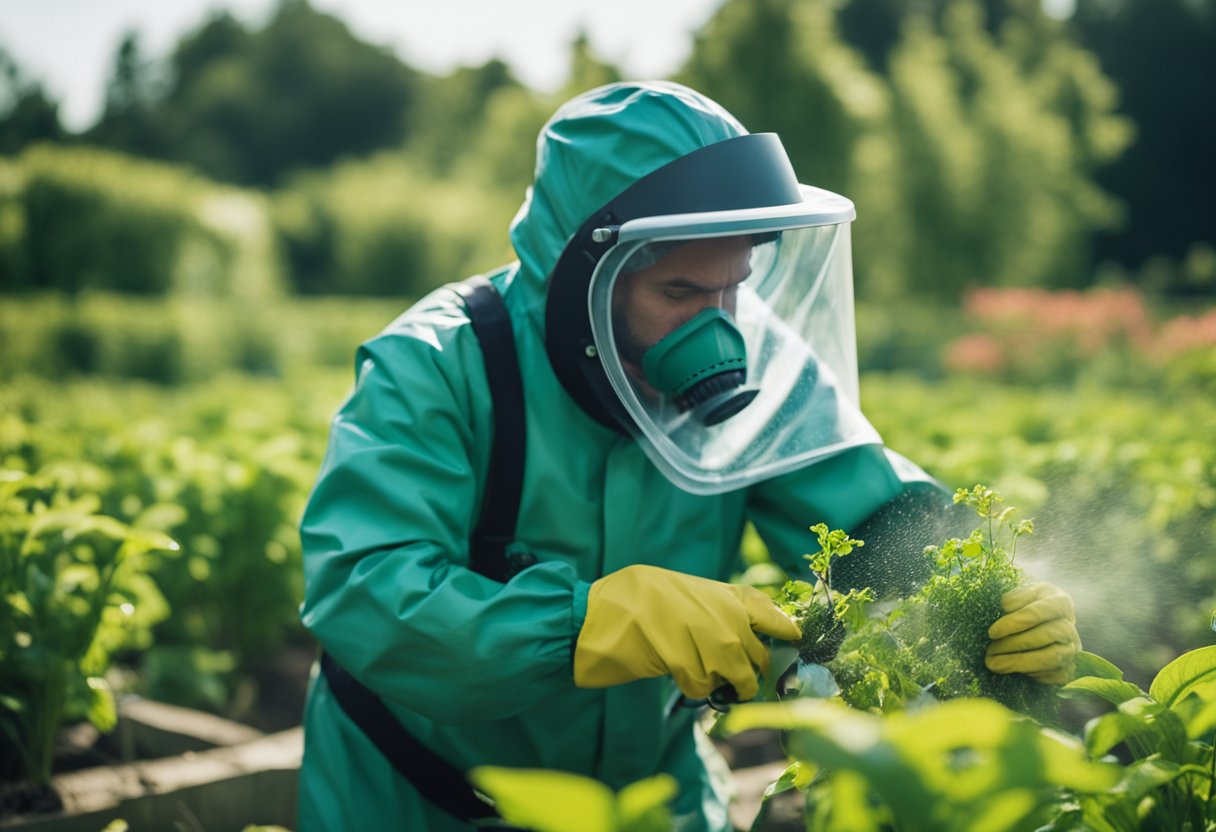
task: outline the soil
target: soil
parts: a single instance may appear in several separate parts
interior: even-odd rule
[[[311,645],[286,645],[252,671],[252,680],[256,687],[256,696],[248,713],[240,715],[236,720],[268,733],[284,730],[301,724],[310,671],[316,656],[316,649]]]
[[[0,787],[0,819],[11,815],[54,812],[62,809],[63,805],[59,796],[51,786],[47,785],[36,786],[25,783],[2,783]]]
[[[311,666],[315,657],[315,649],[309,645],[288,645],[252,670],[249,703],[237,714],[220,714],[268,733],[281,731],[300,725]],[[129,762],[128,754],[120,747],[116,734],[102,734],[89,723],[66,726],[61,732],[55,750],[52,774],[58,774],[99,766]],[[0,820],[13,815],[55,812],[64,808],[59,796],[50,785],[35,786],[27,782],[4,781],[3,776],[12,777],[12,771],[0,772]]]

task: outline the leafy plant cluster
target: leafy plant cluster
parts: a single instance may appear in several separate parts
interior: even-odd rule
[[[1013,560],[1019,538],[1033,531],[991,488],[958,489],[955,501],[973,508],[982,521],[973,534],[925,549],[937,569],[924,589],[882,617],[852,620],[840,655],[828,665],[843,677],[864,665],[867,669],[840,694],[740,704],[714,722],[717,737],[754,729],[782,730],[790,765],[766,790],[752,831],[765,830],[773,796],[793,791],[803,794],[803,826],[813,831],[922,832],[1069,832],[1216,831],[1216,646],[1189,652],[1163,667],[1146,692],[1125,678],[1116,666],[1092,653],[1081,653],[1076,680],[1060,689],[1057,696],[1113,705],[1113,709],[1091,716],[1077,737],[1034,718],[1057,689],[1024,679],[1039,695],[1020,700],[974,664],[982,661],[988,624],[1001,613],[1000,595],[1022,580]],[[505,820],[539,830],[564,830],[576,816],[580,827],[613,832],[650,832],[677,828],[666,805],[675,793],[662,777],[634,783],[615,796],[600,783],[564,772],[481,769],[473,780],[496,801]],[[821,551],[805,556],[817,580],[786,582],[774,601],[805,628],[798,655],[804,663],[822,659],[831,639],[812,639],[814,625],[840,630],[850,611],[863,612],[862,592],[832,593],[832,562],[855,551],[863,542],[821,523],[814,528]],[[952,595],[963,597],[954,606],[929,611]],[[1012,700],[1024,713],[996,701],[1001,697]],[[927,668],[933,680],[917,674]]]
[[[32,376],[59,380],[88,377],[148,381],[168,386],[194,383],[235,372],[270,378],[297,378],[324,369],[348,369],[357,345],[383,327],[404,309],[408,302],[349,298],[284,297],[253,305],[242,299],[201,297],[133,298],[105,292],[86,292],[72,299],[52,294],[6,297],[0,307],[0,380]]]
[[[1034,530],[1031,520],[1016,520],[1016,512],[993,489],[978,485],[955,492],[954,503],[970,506],[980,517],[980,525],[965,539],[956,538],[925,548],[925,556],[933,561],[933,575],[915,592],[898,603],[884,618],[864,622],[845,641],[832,667],[847,703],[862,709],[899,710],[926,691],[936,698],[979,697],[994,699],[1016,710],[1049,719],[1054,698],[1049,689],[1020,674],[995,674],[985,666],[989,627],[1004,614],[1001,597],[1024,582],[1024,575],[1014,562],[1018,539]]]
[[[804,795],[804,827],[811,832],[980,832],[1080,832],[1214,832],[1216,825],[1216,645],[1182,655],[1160,670],[1147,693],[1124,679],[1116,666],[1093,654],[1081,653],[1078,678],[1061,690],[1062,697],[1100,700],[1116,707],[1087,721],[1080,737],[1046,727],[989,699],[961,698],[889,714],[875,714],[850,707],[838,699],[810,698],[736,705],[717,724],[728,735],[755,729],[781,729],[791,764],[766,791],[752,831],[766,830],[772,797],[796,790]],[[543,832],[580,828],[617,832],[662,832],[680,827],[669,809],[676,785],[664,774],[629,785],[617,793],[590,778],[557,771],[483,768],[473,771],[473,783],[494,799],[505,821]],[[1132,760],[1124,765],[1111,751],[1124,751]]]
[[[1080,656],[1077,679],[1058,691],[1058,697],[1104,701],[1116,709],[1088,720],[1079,739],[1045,726],[1056,724],[1057,690],[1020,675],[994,675],[983,666],[988,625],[1001,615],[1000,595],[1023,582],[1014,560],[1019,539],[1034,530],[992,489],[979,485],[956,491],[954,502],[972,507],[982,523],[971,535],[925,548],[935,572],[923,587],[883,615],[850,627],[837,658],[828,663],[841,687],[840,695],[738,706],[714,725],[717,736],[757,727],[785,729],[791,765],[768,789],[754,829],[762,829],[772,796],[796,789],[804,791],[806,829],[1000,830],[1216,830],[1216,646],[1184,653],[1158,673],[1147,692],[1125,679],[1117,666],[1089,652]],[[855,545],[842,531],[833,537],[821,526],[817,577],[829,560],[832,541]]]
[[[55,470],[35,475],[0,468],[0,598],[6,611],[0,618],[0,733],[16,754],[17,771],[0,771],[0,777],[24,776],[38,786],[49,783],[56,733],[67,718],[86,718],[101,730],[110,730],[117,720],[113,692],[105,675],[111,656],[120,651],[147,647],[152,642],[152,629],[170,613],[157,585],[143,572],[153,551],[171,552],[179,548],[173,540],[153,530],[131,526],[101,512],[102,500],[83,483]]]
[[[753,829],[762,829],[771,797],[796,789],[805,793],[805,823],[807,830],[1008,830],[1128,832],[1179,830],[1216,831],[1216,646],[1201,648],[1178,657],[1157,674],[1147,692],[1125,680],[1117,667],[1094,654],[1081,653],[1078,678],[1060,690],[1060,697],[1100,701],[1115,707],[1088,720],[1080,738],[1046,727],[989,699],[962,698],[880,717],[851,708],[836,700],[810,699],[737,706],[719,722],[726,734],[760,727],[788,731],[789,768],[769,788]]]
[[[962,484],[988,479],[1011,501],[1035,516],[1036,533],[1019,544],[1018,560],[1028,565],[1049,558],[1056,581],[1072,590],[1088,648],[1111,659],[1142,685],[1172,656],[1208,643],[1211,630],[1193,611],[1216,607],[1216,558],[1207,556],[1216,524],[1216,421],[1212,417],[1212,398],[1200,388],[1182,388],[1165,398],[1085,386],[1078,389],[1020,388],[976,380],[951,379],[930,384],[905,376],[869,375],[864,382],[869,412],[887,442],[947,483]]]
[[[776,599],[777,605],[798,624],[803,635],[794,644],[800,661],[824,665],[835,656],[845,636],[846,627],[855,626],[864,619],[866,606],[875,600],[871,589],[851,589],[846,593],[832,592],[831,577],[833,562],[852,553],[864,545],[863,541],[853,539],[841,530],[830,530],[826,524],[821,523],[809,528],[816,534],[820,548],[818,553],[803,555],[816,579],[814,583],[800,580],[788,580],[782,586]]]
[[[9,385],[0,408],[0,469],[4,469],[4,614],[0,616],[1,710],[30,750],[22,766],[30,776],[45,777],[55,725],[89,710],[81,695],[107,696],[112,682],[159,699],[239,716],[250,706],[251,675],[267,657],[294,640],[305,642],[296,611],[302,593],[297,519],[323,450],[324,427],[342,392],[335,379],[329,393],[319,375],[292,393],[263,389],[256,379],[225,378],[170,398],[153,388],[86,385],[55,386],[32,380]],[[105,673],[112,660],[131,672],[117,676]],[[109,713],[97,697],[94,714]]]
[[[260,194],[219,185],[180,167],[154,163],[110,151],[47,144],[36,146],[0,164],[0,291],[56,290],[70,295],[90,288],[158,296],[173,291],[196,295],[223,295],[261,301],[279,295],[283,288],[283,279],[266,201]]]
[[[1034,531],[1032,521],[1016,519],[1016,513],[995,490],[980,485],[956,491],[953,502],[973,508],[981,523],[967,538],[954,538],[925,548],[925,555],[932,563],[932,574],[914,593],[887,606],[883,616],[866,616],[876,597],[870,588],[832,593],[831,570],[834,559],[850,555],[865,543],[821,524],[811,527],[820,545],[819,553],[805,555],[816,582],[787,581],[776,597],[778,605],[799,623],[804,635],[795,644],[801,664],[827,664],[847,703],[859,709],[886,712],[900,711],[927,695],[937,699],[981,696],[1048,719],[1054,698],[1045,687],[1019,674],[994,674],[985,665],[989,628],[1004,612],[1001,597],[1024,582],[1024,575],[1014,562],[1018,539]]]

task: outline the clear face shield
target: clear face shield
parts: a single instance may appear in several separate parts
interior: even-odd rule
[[[826,192],[806,189],[841,201],[849,209],[823,212],[815,226],[789,212],[748,211],[642,218],[621,225],[615,246],[604,255],[591,278],[588,306],[595,347],[612,388],[631,418],[633,433],[651,460],[670,480],[691,493],[722,493],[801,467],[855,445],[881,441],[859,409],[849,229],[851,204]]]

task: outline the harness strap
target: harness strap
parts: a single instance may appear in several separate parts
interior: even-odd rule
[[[411,735],[391,713],[382,700],[343,669],[326,653],[321,654],[321,670],[336,700],[346,714],[376,746],[397,771],[416,788],[423,797],[449,814],[466,822],[494,818],[498,816],[492,804],[473,789],[462,772]]]
[[[514,538],[521,496],[526,453],[523,391],[511,322],[501,295],[484,276],[475,276],[453,286],[463,300],[481,348],[491,396],[494,421],[493,444],[480,516],[470,541],[470,569],[503,583],[518,569],[531,564],[526,558],[512,562],[505,551]],[[462,772],[410,734],[392,714],[382,700],[323,652],[320,661],[321,671],[341,708],[403,777],[413,785],[424,799],[461,821],[477,824],[479,829],[514,829],[487,823],[499,815],[491,802],[473,789]]]
[[[491,456],[479,520],[470,543],[470,567],[478,573],[505,583],[519,566],[527,566],[527,562],[509,563],[505,548],[513,541],[520,504],[526,455],[526,430],[523,391],[511,321],[501,295],[484,276],[475,276],[455,285],[455,289],[464,301],[481,349],[490,391],[494,418],[494,429]]]

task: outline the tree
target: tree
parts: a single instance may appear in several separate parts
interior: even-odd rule
[[[1089,279],[1088,241],[1092,230],[1114,226],[1119,219],[1118,204],[1093,183],[1094,170],[1122,150],[1130,136],[1125,119],[1113,114],[1113,93],[1088,54],[1061,38],[1010,17],[996,38],[986,30],[980,5],[969,0],[957,0],[946,13],[939,30],[929,16],[911,16],[889,62],[902,208],[913,222],[906,258],[914,284],[951,297],[969,285],[1077,285]]]
[[[356,39],[340,20],[314,10],[305,0],[282,0],[266,28],[252,33],[226,12],[215,15],[181,41],[170,59],[167,84],[144,104],[145,72],[138,60],[134,40],[128,39],[119,50],[106,116],[92,138],[120,149],[186,163],[218,179],[256,186],[273,186],[291,171],[326,166],[344,157],[364,155],[401,142],[407,133],[415,94],[415,74],[387,50]],[[157,136],[142,146],[130,129],[136,101],[140,120],[157,126]]]
[[[439,173],[448,174],[459,159],[469,156],[472,147],[483,133],[488,102],[498,93],[508,91],[527,92],[505,63],[496,58],[479,66],[458,68],[447,76],[425,78],[418,86],[417,115],[407,140],[407,146],[419,159]]]
[[[1124,228],[1098,236],[1097,253],[1134,269],[1155,254],[1181,259],[1197,241],[1216,242],[1216,164],[1216,109],[1212,105],[1212,79],[1216,77],[1216,0],[1078,0],[1072,26],[1081,44],[1096,54],[1101,66],[1120,90],[1124,111],[1136,122],[1137,138],[1127,153],[1098,173],[1097,181],[1127,202],[1129,218]]]
[[[1091,56],[1067,41],[1060,26],[1026,3],[1013,0],[1002,5],[967,0],[927,4],[902,18],[898,40],[885,57],[886,79],[869,70],[867,61],[839,37],[832,4],[825,0],[729,0],[698,35],[683,78],[719,100],[753,130],[778,131],[802,180],[850,195],[858,205],[854,247],[860,293],[872,297],[891,297],[911,291],[953,298],[968,284],[1074,284],[1088,277],[1087,240],[1093,229],[1112,226],[1118,219],[1117,204],[1093,184],[1093,172],[1123,149],[1129,136],[1127,121],[1114,114],[1115,94]]]
[[[795,2],[791,0],[729,0],[694,38],[693,52],[678,78],[720,102],[752,131],[779,132],[797,172],[807,181],[840,191],[852,184],[856,151],[886,107],[880,78],[867,70],[859,55],[839,39],[831,9],[825,2]]]
[[[565,100],[575,95],[597,87],[622,80],[618,69],[595,54],[585,31],[580,31],[570,46],[570,67],[566,82],[559,97]]]
[[[12,57],[0,47],[0,153],[14,154],[27,145],[40,141],[59,141],[65,136],[59,118],[58,103],[48,97],[40,84],[28,79]]]
[[[780,135],[800,180],[848,195],[859,205],[854,247],[859,283],[869,295],[900,294],[907,278],[899,254],[905,249],[908,226],[893,188],[895,159],[889,121],[890,93],[881,78],[868,69],[862,56],[839,39],[831,6],[824,2],[794,2],[790,0],[729,0],[695,37],[693,51],[679,78],[716,99],[754,132],[773,131]]]
[[[88,142],[114,147],[120,147],[135,155],[158,156],[163,154],[166,142],[160,122],[152,112],[158,92],[152,64],[142,56],[137,32],[131,31],[124,36],[115,58],[114,66],[107,88],[104,110],[96,125],[86,132],[85,138]]]

